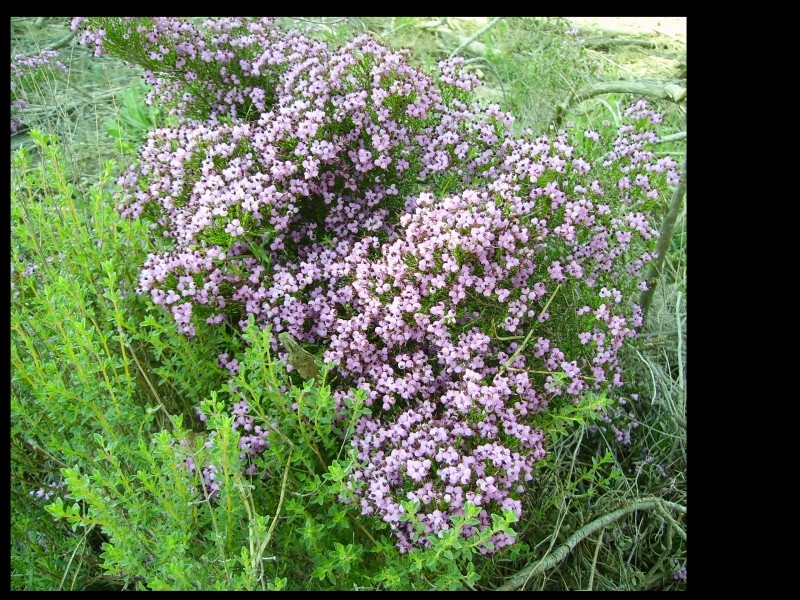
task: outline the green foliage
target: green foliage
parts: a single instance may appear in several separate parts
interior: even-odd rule
[[[474,525],[480,508],[467,503],[465,515],[452,521],[452,529],[428,549],[400,555],[382,524],[359,516],[339,499],[351,495],[345,484],[350,454],[346,448],[354,419],[362,413],[363,396],[357,392],[349,402],[350,420],[339,420],[322,374],[322,385],[292,386],[283,365],[270,358],[269,333],[251,326],[246,335],[250,347],[241,355],[240,373],[201,404],[211,433],[195,434],[183,429],[180,416],[173,419],[174,430],[157,432],[150,442],[119,439],[110,443],[101,433],[94,434],[95,458],[93,464],[61,469],[71,499],[56,498],[46,511],[87,535],[98,528],[104,532],[100,565],[110,579],[135,589],[366,589],[459,589],[472,586],[481,578],[475,566],[480,560],[476,550],[498,532],[513,534],[511,526],[517,518],[509,511],[494,518],[494,526],[467,543],[457,533],[462,526]],[[260,478],[244,476],[233,417],[224,410],[227,395],[248,399],[259,423],[273,425],[270,447],[257,462],[264,475]],[[220,494],[212,499],[201,491],[200,468],[215,464]],[[415,522],[418,505],[407,503],[405,519]],[[185,467],[188,458],[198,467],[192,472]]]
[[[32,130],[31,135],[43,157],[34,164],[25,148],[15,152],[12,165],[11,362],[12,511],[24,517],[13,524],[12,565],[15,586],[26,587],[38,578],[48,581],[36,588],[68,585],[85,588],[102,576],[92,543],[109,532],[101,526],[66,535],[39,511],[41,502],[31,495],[39,489],[65,495],[62,469],[71,469],[88,477],[110,477],[119,468],[130,474],[143,469],[140,441],[156,431],[170,426],[170,414],[189,414],[197,401],[220,383],[222,373],[214,366],[217,349],[235,344],[221,329],[211,330],[202,343],[192,343],[176,333],[175,325],[134,293],[138,266],[146,257],[145,237],[136,224],[122,221],[115,212],[108,189],[113,166],[107,163],[99,180],[90,186],[77,185],[66,177],[65,159],[55,138]],[[59,546],[44,553],[42,539]],[[126,487],[117,480],[115,491]],[[100,459],[108,453],[109,464]],[[150,509],[158,514],[158,504]]]
[[[66,508],[59,500],[48,508],[54,515],[84,527],[101,526],[109,541],[103,545],[102,565],[105,570],[137,589],[169,590],[182,589],[254,589],[260,576],[258,556],[251,554],[254,546],[265,534],[265,517],[252,511],[251,485],[243,477],[237,448],[238,436],[231,429],[231,417],[212,411],[210,418],[212,423],[220,428],[217,436],[206,439],[192,435],[181,427],[180,419],[175,419],[175,431],[158,433],[149,444],[142,440],[136,449],[135,461],[124,463],[119,457],[124,448],[108,444],[102,446],[98,456],[100,464],[90,475],[75,469],[64,469],[63,473],[72,495],[88,508],[84,511],[77,510],[78,504]],[[221,466],[218,472],[221,493],[214,501],[198,492],[202,485],[198,471],[190,473],[184,461],[190,457],[198,464],[213,462]],[[251,536],[249,550],[243,543],[249,532]],[[213,399],[207,407],[216,405]]]
[[[479,578],[471,561],[475,546],[462,547],[459,536],[448,536],[426,551],[400,556],[386,532],[377,539],[372,534],[383,529],[338,500],[349,494],[344,481],[353,458],[348,443],[356,419],[364,413],[361,393],[346,401],[347,420],[338,418],[324,368],[319,381],[292,385],[283,366],[270,357],[269,330],[248,329],[238,375],[219,389],[223,374],[208,358],[236,345],[217,328],[206,331],[193,343],[176,334],[174,326],[132,292],[136,269],[146,252],[135,224],[118,220],[107,192],[112,165],[106,165],[105,177],[86,190],[67,181],[60,149],[54,138],[32,132],[45,160],[33,166],[25,149],[14,155],[12,200],[12,446],[13,576],[16,589],[115,587],[147,589],[307,589],[310,581],[317,588],[448,589],[474,583]],[[266,479],[244,476],[233,419],[224,409],[245,395],[260,423],[274,432],[271,445],[257,461]],[[188,431],[183,425],[196,401],[202,398],[210,434]],[[212,500],[202,494],[201,468],[216,464],[221,493]],[[58,492],[45,511],[31,492],[41,488]],[[188,457],[199,467],[192,473],[185,467]],[[496,530],[504,530],[510,522],[499,521]]]
[[[119,151],[127,155],[133,155],[146,137],[149,131],[162,125],[164,121],[163,113],[158,107],[146,104],[144,100],[145,90],[143,84],[139,83],[125,89],[118,111],[112,116],[106,118],[106,131],[114,140]]]
[[[597,59],[589,56],[576,37],[566,34],[570,27],[563,18],[506,17],[461,51],[470,67],[482,76],[484,85],[477,94],[482,101],[496,103],[516,117],[515,129],[529,128],[538,133],[546,133],[554,115],[556,105],[566,100],[570,93],[590,80],[598,67]],[[382,19],[361,19],[362,25],[393,48],[413,48],[414,60],[430,68],[448,56],[454,48],[470,38],[484,23],[476,19],[462,18],[420,19],[411,16]],[[341,38],[348,31],[361,30],[350,22],[336,25],[334,36]]]
[[[507,90],[507,105],[503,108],[518,116],[517,126],[521,128],[529,127],[538,132],[546,132],[554,113],[554,107],[565,100],[575,90],[583,86],[592,76],[597,67],[574,37],[566,34],[570,26],[561,18],[509,18],[502,21],[483,40],[487,45],[487,60],[493,66]]]
[[[541,425],[548,433],[549,438],[556,444],[564,437],[572,433],[577,429],[582,429],[599,419],[602,412],[612,406],[612,402],[605,394],[597,395],[589,391],[580,401],[559,403],[557,408],[549,407],[543,411]],[[564,378],[564,373],[558,373],[553,377],[557,381]]]

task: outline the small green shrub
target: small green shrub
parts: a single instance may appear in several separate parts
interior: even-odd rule
[[[94,550],[107,533],[100,527],[67,533],[40,510],[45,497],[68,497],[61,469],[74,468],[91,475],[105,467],[99,453],[110,444],[131,474],[143,465],[138,444],[154,432],[171,426],[171,414],[191,415],[191,409],[224,379],[213,358],[221,348],[236,348],[236,341],[217,327],[201,342],[192,343],[177,334],[175,325],[152,308],[134,292],[136,272],[147,251],[141,226],[120,220],[110,200],[109,181],[114,166],[107,163],[99,180],[90,186],[79,186],[67,180],[65,160],[56,139],[33,130],[31,134],[42,157],[34,163],[28,150],[22,148],[13,155],[11,201],[12,233],[11,280],[11,419],[12,514],[12,572],[15,587],[89,587],[102,576]]]

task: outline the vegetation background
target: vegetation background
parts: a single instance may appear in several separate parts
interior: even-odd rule
[[[227,417],[214,397],[227,378],[216,366],[216,354],[239,343],[229,331],[211,327],[191,343],[176,334],[173,322],[131,292],[148,249],[143,225],[118,218],[113,199],[114,176],[133,159],[148,130],[167,119],[158,108],[145,105],[141,72],[109,56],[97,58],[75,42],[65,18],[11,18],[11,55],[57,48],[69,72],[48,71],[28,83],[22,128],[11,136],[11,250],[11,586],[15,589],[246,589],[503,588],[591,590],[686,589],[686,201],[683,193],[674,206],[675,223],[640,342],[625,354],[633,394],[618,422],[567,423],[548,446],[550,455],[526,504],[515,547],[486,559],[457,548],[454,572],[446,555],[399,556],[385,539],[372,540],[379,549],[371,563],[365,556],[366,543],[351,515],[325,502],[336,494],[336,476],[295,481],[294,494],[286,492],[287,475],[299,454],[284,458],[264,491],[253,491],[234,469],[225,474],[240,492],[213,508],[192,506],[178,498],[184,477],[173,458],[178,453],[235,461],[236,439],[206,443],[194,409],[203,399],[211,421],[223,426]],[[554,123],[589,128],[603,120],[619,121],[621,110],[644,92],[653,106],[664,114],[662,151],[680,162],[686,154],[686,19],[434,18],[347,18],[279,18],[281,26],[299,28],[336,45],[365,30],[392,48],[410,47],[414,62],[427,67],[452,54],[463,54],[485,82],[478,95],[515,115],[517,127],[546,133]],[[191,548],[185,523],[205,531],[203,548]],[[301,503],[303,495],[320,498],[317,514]],[[614,432],[630,428],[629,443],[620,443]],[[280,387],[280,372],[261,378]]]

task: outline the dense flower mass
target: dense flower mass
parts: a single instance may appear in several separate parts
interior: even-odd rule
[[[150,220],[164,250],[150,255],[141,273],[139,291],[172,313],[181,331],[192,337],[199,322],[255,321],[314,347],[337,371],[339,406],[352,386],[364,390],[373,414],[358,421],[353,440],[359,462],[348,482],[364,514],[377,514],[394,529],[401,550],[430,544],[430,536],[441,535],[468,501],[482,508],[477,526],[460,532],[467,538],[491,525],[491,515],[505,508],[521,515],[521,495],[545,449],[544,432],[536,427],[536,414],[560,396],[576,402],[587,393],[623,385],[618,352],[641,324],[641,312],[631,303],[657,236],[648,215],[662,202],[662,189],[676,181],[675,161],[649,151],[660,116],[641,101],[627,110],[623,126],[540,138],[529,132],[513,136],[509,114],[470,101],[478,82],[458,58],[442,62],[435,76],[410,65],[408,58],[363,35],[334,50],[295,31],[283,33],[268,19],[213,19],[200,28],[177,19],[100,19],[82,35],[99,53],[136,37],[132,58],[147,68],[153,99],[171,106],[179,124],[151,132],[137,163],[122,176],[122,215]],[[249,431],[242,439],[242,451],[250,457],[265,446],[267,433],[254,425],[246,401],[234,407],[238,425]],[[424,535],[418,536],[403,515],[406,500],[418,501]],[[486,553],[514,542],[509,536],[497,534]]]

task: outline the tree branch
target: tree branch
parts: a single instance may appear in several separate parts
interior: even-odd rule
[[[645,48],[654,49],[658,48],[659,44],[655,41],[643,39],[598,36],[591,38],[587,38],[581,42],[585,47],[597,50],[609,50],[612,46],[631,45],[641,46]]]
[[[543,572],[561,563],[579,543],[601,529],[630,513],[643,510],[664,510],[668,508],[685,514],[687,510],[684,506],[655,497],[650,497],[639,500],[619,509],[598,518],[577,531],[554,551],[535,564],[530,564],[510,577],[507,583],[496,589],[503,591],[509,591],[518,589],[524,586],[530,577]]]
[[[679,132],[674,134],[668,135],[662,137],[655,143],[657,144],[675,141],[686,139],[687,135],[687,132]]]
[[[567,100],[556,107],[556,111],[553,121],[556,127],[560,126],[565,114],[572,106],[595,96],[610,93],[623,93],[655,98],[670,100],[677,103],[685,101],[687,92],[684,80],[671,81],[667,80],[643,80],[633,81],[621,80],[619,81],[600,81],[592,83],[578,91],[571,94]]]

